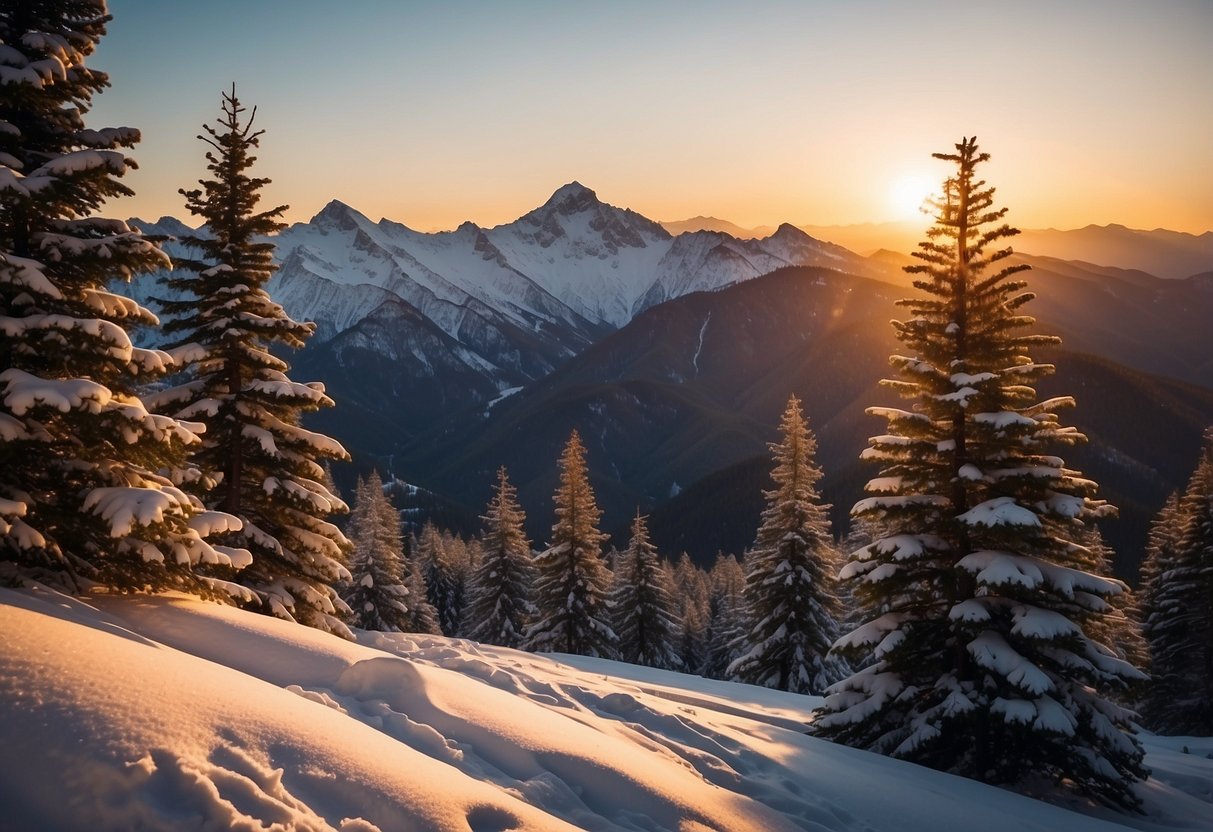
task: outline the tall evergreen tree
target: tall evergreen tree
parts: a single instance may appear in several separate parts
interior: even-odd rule
[[[366,481],[359,479],[349,525],[353,548],[350,560],[351,579],[343,587],[341,595],[352,611],[352,623],[362,629],[389,632],[408,632],[410,599],[403,575],[403,545],[399,515],[385,493],[379,473],[375,470]]]
[[[1152,659],[1152,677],[1143,709],[1152,727],[1163,733],[1207,736],[1213,733],[1213,431],[1209,431],[1199,463],[1178,505],[1165,507],[1154,527],[1145,570],[1147,574],[1145,634]],[[1171,529],[1159,528],[1166,523]]]
[[[416,563],[424,579],[428,601],[436,613],[441,633],[447,636],[457,636],[461,625],[460,590],[457,573],[442,532],[431,523],[427,521],[422,530],[416,551]]]
[[[1150,676],[1139,704],[1143,723],[1156,731],[1167,732],[1163,722],[1175,695],[1167,690],[1169,685],[1164,676],[1154,670],[1152,654],[1155,649],[1152,644],[1158,626],[1166,627],[1166,616],[1157,617],[1156,597],[1162,585],[1160,580],[1173,568],[1182,532],[1183,518],[1180,509],[1180,491],[1171,493],[1151,524],[1143,561],[1139,571],[1140,593],[1139,612],[1150,672]]]
[[[235,518],[207,512],[179,486],[198,475],[185,464],[186,449],[197,444],[199,427],[150,413],[136,393],[137,386],[162,376],[173,364],[167,353],[133,347],[128,332],[138,324],[156,324],[155,316],[134,302],[106,291],[106,283],[167,266],[167,256],[124,222],[94,215],[108,199],[133,194],[119,179],[136,164],[125,152],[140,140],[132,127],[86,129],[83,118],[94,96],[109,85],[107,75],[85,66],[111,19],[102,0],[39,1],[0,5],[0,367],[0,569],[11,581],[31,577],[79,590],[94,581],[121,590],[162,589],[209,590],[191,569],[199,563],[244,565],[248,552],[207,544],[204,533],[240,526]]]
[[[1082,439],[1075,429],[1061,426],[1056,411],[1072,399],[1037,400],[1032,384],[1053,367],[1033,363],[1028,350],[1058,339],[1023,333],[1034,321],[1019,310],[1032,297],[1021,280],[1009,279],[1024,267],[1005,264],[1012,250],[994,245],[1017,232],[1002,222],[1006,209],[994,209],[994,190],[976,176],[977,167],[989,158],[968,138],[937,157],[956,167],[935,204],[935,222],[916,255],[922,263],[908,267],[922,296],[903,301],[911,317],[893,325],[908,354],[891,357],[900,378],[883,382],[913,402],[913,409],[872,408],[889,422],[889,433],[872,439],[863,456],[884,466],[852,513],[879,522],[880,538],[854,553],[842,576],[858,582],[857,592],[873,618],[839,641],[837,648],[871,656],[872,663],[832,688],[815,728],[823,736],[985,781],[1012,785],[1043,778],[1112,805],[1137,806],[1130,782],[1146,775],[1128,712],[1105,696],[1143,674],[1089,638],[1086,631],[1125,585],[1083,570],[1085,551],[1075,543],[1088,522],[1110,510],[1093,498],[1095,483],[1082,479],[1049,450]]]
[[[615,659],[619,640],[609,623],[608,597],[611,577],[603,561],[600,547],[607,537],[596,528],[601,515],[589,483],[584,448],[578,434],[574,429],[559,461],[559,485],[555,494],[556,516],[550,547],[536,557],[537,578],[535,587],[538,616],[527,630],[527,649],[543,652],[552,651]]]
[[[729,679],[728,669],[740,655],[745,646],[745,637],[747,633],[747,605],[745,599],[746,574],[734,555],[719,553],[716,562],[709,574],[709,613],[706,640],[706,652],[701,672],[706,677],[716,679]]]
[[[1140,567],[1139,580],[1141,591],[1141,603],[1143,622],[1149,617],[1153,610],[1153,597],[1157,589],[1160,577],[1171,568],[1178,545],[1182,529],[1182,515],[1180,511],[1180,492],[1176,491],[1170,494],[1151,524],[1143,560]]]
[[[536,611],[530,595],[535,576],[530,545],[524,530],[525,515],[518,503],[516,489],[509,481],[506,469],[503,465],[499,470],[494,493],[482,518],[486,526],[482,540],[483,556],[473,575],[469,590],[469,603],[466,621],[469,637],[480,642],[514,648],[522,645],[526,630]]]
[[[1109,599],[1110,609],[1103,615],[1092,619],[1086,629],[1087,635],[1093,640],[1109,648],[1118,657],[1127,661],[1135,667],[1144,668],[1148,663],[1148,649],[1143,634],[1139,594],[1126,587],[1123,591]],[[1083,568],[1096,574],[1105,575],[1112,574],[1114,552],[1105,542],[1098,526],[1092,524],[1079,535],[1078,542],[1089,553],[1083,562]],[[1137,693],[1145,680],[1141,680],[1124,695],[1118,697],[1120,701],[1128,703],[1136,701]]]
[[[424,574],[424,567],[419,557],[420,544],[416,536],[410,534],[406,554],[403,565],[404,583],[409,592],[410,606],[406,631],[421,634],[442,635],[438,613],[429,600]]]
[[[284,226],[279,220],[286,206],[258,212],[261,190],[270,180],[249,176],[262,131],[252,130],[255,110],[246,118],[234,88],[222,98],[222,114],[217,126],[205,125],[201,138],[210,148],[205,155],[213,178],[198,181],[202,188],[182,192],[189,210],[206,221],[205,232],[181,241],[200,254],[200,261],[178,261],[176,272],[163,281],[176,295],[160,303],[171,318],[164,330],[179,338],[174,348],[192,360],[192,376],[186,383],[156,395],[155,404],[206,424],[205,438],[193,459],[220,481],[208,499],[214,506],[241,518],[245,526],[229,540],[252,551],[253,561],[238,577],[256,596],[256,609],[348,636],[341,617],[349,612],[332,586],[349,575],[343,563],[348,542],[328,517],[346,506],[323,485],[323,460],[348,458],[336,440],[300,427],[301,414],[332,404],[321,383],[298,383],[287,377],[288,363],[270,353],[272,347],[301,348],[314,330],[314,324],[294,322],[263,288],[273,271],[273,244],[263,239]]]
[[[619,654],[623,661],[651,667],[677,670],[683,667],[679,649],[679,625],[669,585],[670,581],[656,548],[649,540],[646,518],[637,513],[632,526],[629,549],[621,555],[616,566],[611,604],[615,630],[619,639]]]
[[[681,635],[679,650],[683,665],[688,672],[701,673],[708,655],[708,638],[710,618],[710,581],[706,573],[691,560],[687,552],[682,551],[673,571],[674,596],[679,605],[679,628]]]
[[[484,555],[479,542],[476,538],[466,539],[454,533],[445,533],[444,538],[444,545],[451,567],[454,583],[454,610],[457,624],[454,636],[464,637],[467,633],[468,607],[473,576]]]
[[[776,487],[764,493],[768,502],[754,546],[747,556],[746,596],[750,626],[746,639],[747,650],[732,663],[728,672],[740,681],[798,693],[820,693],[842,673],[837,660],[828,653],[837,636],[840,605],[833,588],[835,559],[826,506],[821,504],[818,489],[821,471],[814,462],[816,443],[802,413],[798,398],[790,396],[780,424],[781,442],[769,445],[776,463],[771,475]]]

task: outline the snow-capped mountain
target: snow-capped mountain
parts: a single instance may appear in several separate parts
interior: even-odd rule
[[[588,339],[619,327],[650,306],[693,291],[713,290],[764,274],[785,265],[823,265],[866,273],[873,265],[840,247],[817,241],[787,224],[765,239],[739,239],[720,232],[698,232],[676,236],[636,212],[601,202],[592,190],[575,181],[556,190],[544,204],[512,222],[486,230],[469,221],[450,232],[422,233],[386,219],[375,223],[349,206],[334,200],[308,222],[292,225],[276,239],[282,269],[271,288],[292,314],[316,320],[325,332],[340,332],[368,313],[348,293],[349,287],[374,286],[401,297],[461,342],[471,321],[499,316],[519,328],[556,338],[562,350],[578,351]],[[313,281],[317,277],[341,288],[337,297]]]
[[[607,332],[619,328],[645,308],[694,291],[716,290],[789,265],[821,265],[869,274],[874,264],[832,244],[820,242],[787,224],[765,239],[742,240],[720,232],[696,232],[675,236],[641,214],[601,202],[590,189],[575,181],[558,189],[544,204],[515,221],[486,230],[469,221],[449,232],[422,233],[385,218],[377,222],[335,199],[308,221],[287,227],[275,240],[280,269],[267,288],[293,317],[317,322],[315,345],[329,342],[368,318],[385,303],[405,304],[463,347],[458,358],[500,391],[542,376]],[[176,238],[193,232],[176,219],[166,217],[155,223],[136,222],[148,232]],[[153,279],[143,278],[129,291],[144,301],[158,294]],[[166,248],[173,256],[186,254],[171,239]]]
[[[760,239],[740,239],[721,232],[703,231],[689,232],[673,237],[659,264],[656,279],[633,305],[633,315],[665,301],[697,291],[712,291],[792,265],[825,267],[862,275],[873,274],[874,264],[841,247],[815,239],[789,224],[783,224],[770,236]]]
[[[619,328],[646,308],[693,291],[710,291],[750,279],[787,265],[819,265],[865,273],[871,272],[871,264],[838,246],[818,241],[787,224],[765,239],[740,239],[721,232],[698,232],[673,236],[658,223],[632,211],[601,202],[593,191],[576,181],[558,189],[544,205],[511,223],[487,230],[487,237],[513,267],[592,321]]]
[[[488,408],[502,393],[538,380],[649,307],[692,292],[717,290],[790,265],[822,265],[858,274],[878,273],[884,266],[785,225],[764,239],[740,239],[721,232],[702,231],[674,236],[657,223],[633,211],[605,204],[588,188],[575,181],[556,190],[546,202],[513,222],[486,229],[468,221],[452,231],[425,234],[388,219],[375,221],[335,199],[308,221],[292,224],[274,238],[279,269],[266,288],[294,319],[315,321],[318,330],[304,351],[290,359],[300,373],[322,379],[342,403],[341,417],[318,415],[318,423],[345,437],[353,424],[363,448],[385,448],[432,426],[434,420],[468,407]],[[165,250],[176,259],[190,256],[178,239],[198,232],[167,216],[155,222],[132,221],[146,232],[166,238]],[[168,291],[150,274],[123,289],[145,304]]]
[[[811,405],[830,485],[843,489],[834,501],[845,508],[863,480],[852,468],[871,428],[863,415],[893,347],[887,322],[905,289],[901,256],[863,258],[785,224],[764,239],[742,239],[710,229],[673,236],[638,213],[604,204],[586,187],[572,182],[519,220],[487,230],[468,222],[452,231],[427,235],[387,220],[375,222],[338,201],[277,237],[280,268],[268,288],[295,318],[317,321],[317,336],[290,359],[296,379],[324,381],[339,407],[313,414],[309,423],[341,440],[365,470],[372,465],[428,486],[474,517],[497,466],[505,462],[529,505],[542,507],[552,491],[553,461],[572,426],[583,430],[609,524],[621,523],[639,504],[650,507],[763,449],[789,390],[801,391]],[[1119,403],[1125,395],[1166,404],[1148,418],[1169,436],[1198,438],[1213,408],[1203,390],[1182,390],[1154,375],[1209,387],[1209,279],[1161,280],[1142,273],[1028,257],[1042,331],[1061,333],[1068,348],[1113,362],[1107,366],[1071,357],[1061,362],[1062,392],[1079,394],[1078,423],[1093,439],[1081,465],[1114,492],[1136,552],[1157,503],[1189,474],[1191,454],[1183,442],[1160,448]],[[178,237],[192,232],[172,218],[144,225],[149,232]],[[788,263],[814,264],[807,277],[768,275]],[[143,301],[163,290],[145,278],[128,290]],[[759,495],[765,471],[759,470],[752,493]],[[752,535],[752,517],[736,523]],[[170,241],[169,254],[185,254]]]

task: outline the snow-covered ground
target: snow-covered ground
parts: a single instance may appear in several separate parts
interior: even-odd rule
[[[73,599],[45,590],[0,590],[0,829],[181,830],[193,829],[492,830],[522,829],[729,830],[1063,830],[1111,829],[1120,824],[1151,830],[1207,829],[1213,816],[1213,739],[1145,738],[1154,777],[1140,788],[1148,814],[1130,817],[1087,807],[1084,815],[984,785],[807,737],[803,730],[818,699],[579,657],[534,655],[452,639],[361,633],[357,645],[296,625],[178,596]]]

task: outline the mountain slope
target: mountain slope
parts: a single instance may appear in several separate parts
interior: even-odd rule
[[[1105,226],[1090,225],[1080,229],[1061,231],[1053,229],[1024,231],[1015,241],[1015,249],[1037,255],[1141,270],[1168,279],[1180,279],[1213,269],[1213,230],[1197,235],[1160,229],[1148,230],[1131,229],[1121,225],[1113,224]]]
[[[559,188],[545,203],[513,222],[485,230],[469,222],[450,232],[421,233],[386,219],[375,222],[340,201],[332,201],[306,223],[295,223],[275,237],[279,267],[266,289],[295,319],[315,321],[318,331],[301,353],[290,357],[298,376],[324,380],[342,403],[341,412],[316,415],[316,424],[337,434],[356,455],[385,455],[458,410],[486,406],[502,395],[541,378],[644,309],[676,296],[736,284],[789,264],[823,264],[882,275],[888,268],[784,226],[762,240],[739,240],[720,232],[674,236],[637,213],[600,202],[593,191],[575,182]],[[165,249],[174,257],[190,255],[175,239],[196,233],[175,219],[165,217],[155,223],[133,221],[147,232],[169,238]],[[163,292],[152,274],[119,289],[146,302]]]
[[[787,269],[716,292],[692,294],[651,309],[549,375],[496,405],[485,420],[480,413],[449,423],[397,457],[424,482],[473,506],[484,502],[496,466],[506,464],[531,518],[531,533],[541,541],[549,523],[556,456],[569,431],[576,427],[587,445],[591,475],[611,529],[621,525],[636,509],[655,510],[653,530],[658,543],[689,548],[697,558],[710,559],[724,543],[749,542],[757,515],[741,529],[725,529],[717,513],[692,509],[690,487],[705,477],[764,455],[788,394],[797,393],[818,436],[827,494],[836,503],[834,517],[841,524],[870,472],[858,463],[859,452],[883,423],[863,413],[867,406],[897,403],[877,385],[896,346],[887,320],[899,314],[895,302],[905,292],[887,283],[825,269]],[[1074,394],[1080,402],[1072,420],[1091,434],[1092,446],[1068,454],[1124,506],[1124,520],[1107,528],[1110,540],[1122,549],[1119,569],[1130,576],[1139,554],[1149,516],[1187,476],[1204,426],[1213,421],[1213,390],[1166,379],[1105,359],[1066,350],[1040,354],[1042,360],[1056,359],[1058,374],[1041,385],[1041,395]],[[1030,303],[1028,311],[1042,315],[1039,329],[1079,343],[1089,334],[1086,319],[1074,322],[1073,336],[1064,321],[1068,310],[1085,296],[1080,279],[1051,272],[1034,276],[1054,300]],[[667,535],[662,504],[682,491],[677,511],[698,517],[704,531],[692,544],[684,533]],[[1140,332],[1106,333],[1104,346],[1131,355]],[[1125,289],[1120,302],[1101,313],[1132,316],[1142,299]],[[753,487],[752,467],[732,478]],[[1204,331],[1203,350],[1213,352],[1213,334]],[[1176,358],[1166,353],[1148,358],[1169,365]],[[1154,321],[1156,334],[1165,335],[1167,319]],[[749,504],[748,496],[733,492],[734,503]],[[1181,294],[1192,288],[1165,282]]]
[[[545,204],[511,223],[484,230],[468,222],[451,232],[425,235],[384,219],[376,223],[336,200],[277,238],[282,266],[268,288],[293,316],[318,322],[317,336],[291,360],[297,378],[324,380],[339,406],[314,416],[314,424],[345,442],[363,470],[373,465],[453,500],[452,511],[475,516],[498,464],[508,463],[532,515],[532,533],[541,540],[547,529],[556,454],[573,426],[582,429],[610,522],[659,505],[708,475],[761,455],[788,393],[804,398],[825,453],[839,521],[863,479],[855,460],[873,426],[863,408],[883,400],[876,386],[893,346],[888,320],[899,315],[894,301],[912,289],[900,266],[910,258],[887,251],[865,259],[785,224],[763,239],[742,239],[714,230],[673,235],[637,213],[602,203],[591,190],[575,182],[558,189]],[[1127,504],[1121,542],[1137,548],[1148,512],[1186,475],[1188,440],[1201,421],[1212,421],[1204,399],[1154,375],[1213,387],[1213,282],[1206,276],[1169,281],[1138,271],[1018,254],[1035,268],[1025,278],[1037,297],[1028,308],[1045,332],[1060,333],[1068,350],[1112,361],[1079,360],[1093,375],[1087,379],[1061,365],[1061,379],[1071,386],[1091,383],[1111,422],[1088,421],[1100,453],[1081,450]],[[1149,457],[1149,433],[1140,413],[1166,424],[1171,408],[1182,414],[1169,446]],[[167,217],[150,229],[171,236],[189,231]],[[143,300],[156,293],[147,278],[127,289]]]
[[[1143,230],[1112,224],[1104,226],[1091,225],[1077,229],[1025,229],[1013,241],[1015,251],[1037,256],[1139,270],[1167,279],[1182,279],[1213,269],[1213,231],[1195,234],[1159,229]],[[883,249],[901,253],[913,252],[929,223],[925,216],[911,221],[838,225],[800,225],[800,229],[815,238],[832,242],[864,255]],[[661,225],[674,234],[702,230],[722,230],[741,238],[768,235],[770,230],[742,228],[725,220],[703,216]]]

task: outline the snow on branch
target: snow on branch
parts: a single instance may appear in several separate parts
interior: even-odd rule
[[[884,496],[868,498],[858,501],[852,509],[852,516],[872,511],[886,511],[904,509],[920,506],[930,506],[943,507],[951,504],[948,498],[938,495],[909,495],[907,496]]]
[[[43,264],[38,261],[0,252],[0,282],[18,286],[33,292],[38,295],[57,300],[63,300],[62,292],[43,274]],[[5,170],[0,167],[0,193],[4,190],[3,182]]]
[[[109,523],[111,537],[120,538],[129,535],[136,526],[149,526],[163,522],[167,513],[184,513],[190,510],[188,498],[180,491],[170,488],[125,487],[95,487],[86,497],[82,506],[84,510],[96,514]]]
[[[84,379],[49,380],[40,378],[13,367],[0,373],[0,385],[3,389],[3,399],[6,407],[18,417],[39,406],[48,406],[63,412],[83,408],[96,414],[112,400],[112,393],[106,386]]]
[[[1041,521],[1035,512],[1017,504],[1013,497],[998,497],[979,504],[961,515],[957,519],[971,526],[1041,526]]]
[[[977,664],[1000,675],[1010,683],[1030,694],[1037,696],[1053,689],[1053,683],[1046,673],[1011,647],[999,633],[988,630],[983,632],[965,646]]]
[[[65,177],[70,177],[100,169],[115,175],[123,175],[128,167],[129,159],[120,151],[86,149],[63,154],[52,159],[33,171],[24,178],[23,185],[32,193],[52,185]]]
[[[1038,421],[1013,411],[1003,411],[995,413],[978,413],[973,416],[974,422],[991,426],[1000,430],[1013,426],[1033,427],[1039,425]]]
[[[1103,608],[1101,598],[1121,594],[1126,586],[1118,580],[1099,577],[1084,571],[1057,565],[1033,557],[995,550],[984,550],[971,553],[960,560],[957,566],[975,575],[980,585],[991,587],[1013,584],[1032,590],[1044,583],[1055,591],[1087,608],[1098,611]],[[1083,593],[1091,595],[1090,599],[1081,597]]]
[[[919,413],[908,411],[903,409],[883,406],[875,406],[866,408],[865,412],[870,415],[882,417],[890,421],[900,420],[911,421],[916,421],[926,423],[931,422],[930,417],[923,413]]]
[[[93,149],[110,149],[118,147],[129,147],[141,141],[141,134],[138,129],[129,127],[117,127],[115,128],[89,129],[82,129],[75,134],[75,138],[80,144]]]
[[[0,317],[0,332],[11,338],[26,338],[32,333],[44,334],[47,330],[65,333],[82,333],[101,340],[109,347],[108,352],[111,356],[122,361],[129,361],[132,347],[128,333],[119,325],[103,319],[95,318],[79,318],[71,315],[53,314],[37,314],[19,318]]]
[[[1027,605],[1015,605],[1012,609],[1012,617],[1014,622],[1011,633],[1033,639],[1050,640],[1081,635],[1082,629],[1069,618],[1057,612]]]
[[[910,616],[902,613],[887,613],[859,627],[835,641],[831,650],[850,650],[868,646],[882,642],[888,634],[898,630]]]

